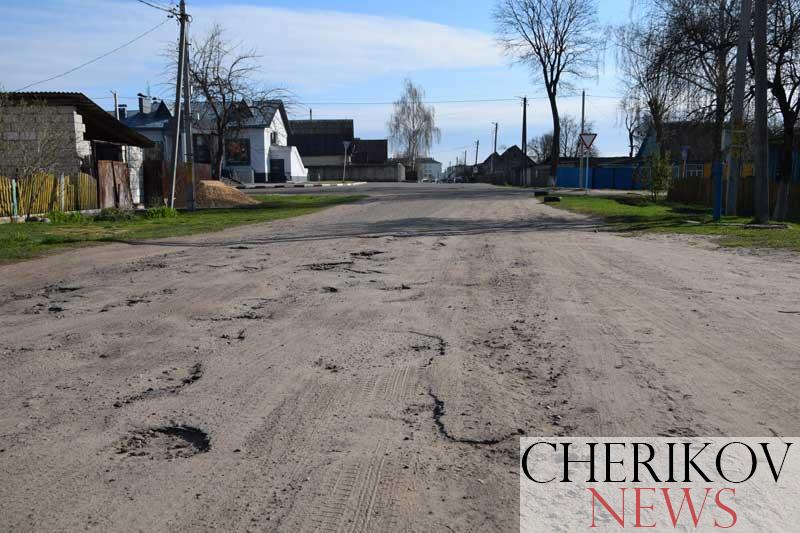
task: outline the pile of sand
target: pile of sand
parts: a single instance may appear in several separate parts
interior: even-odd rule
[[[200,181],[197,187],[196,196],[197,206],[200,208],[230,208],[257,205],[259,202],[238,190],[218,181]]]

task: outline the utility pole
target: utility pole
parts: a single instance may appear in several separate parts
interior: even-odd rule
[[[313,121],[313,109],[310,108],[309,111],[309,120],[312,121]]]
[[[186,45],[185,41],[186,35],[185,29],[187,18],[185,11],[185,0],[181,0],[178,16],[180,27],[178,69],[176,85],[174,138],[173,157],[170,198],[169,204],[170,208],[174,208],[179,152],[179,147],[181,140],[181,100],[183,89]]]
[[[478,164],[479,152],[480,141],[476,139],[475,163],[476,168]]]
[[[523,114],[522,137],[522,149],[523,153],[527,156],[527,97],[523,97]]]
[[[494,129],[494,138],[493,151],[492,155],[490,159],[491,163],[491,172],[494,173],[495,169],[494,165],[495,163],[495,155],[497,152],[497,145],[498,135],[499,123],[493,121]]]
[[[751,38],[752,0],[742,0],[739,24],[739,31],[732,116],[732,127],[728,157],[729,178],[727,194],[726,215],[736,216],[738,207],[738,190],[742,172],[742,158],[745,141],[744,110],[744,96],[746,85],[747,56]]]
[[[183,24],[184,38],[184,74],[183,93],[184,107],[183,111],[185,146],[184,150],[186,175],[188,179],[187,202],[187,207],[189,211],[194,211],[196,207],[196,200],[194,158],[192,126],[191,93],[191,77],[189,55],[189,41],[188,37],[189,27],[189,17],[185,15],[185,4],[183,0],[181,3],[181,12],[186,19],[186,23]]]
[[[756,222],[763,224],[769,222],[769,189],[768,168],[768,106],[767,83],[767,0],[755,0],[754,24],[755,86],[755,168],[754,193],[755,203],[754,210]]]
[[[527,184],[527,180],[528,176],[529,168],[527,133],[527,114],[528,100],[526,95],[523,99],[523,119],[522,148],[523,153],[525,157],[525,161],[523,169],[523,186]]]
[[[585,181],[589,181],[586,178],[588,173],[584,167],[584,161],[585,149],[581,140],[578,147],[579,163],[579,186],[583,187]],[[581,134],[585,134],[585,89],[582,93],[582,101],[581,124]]]

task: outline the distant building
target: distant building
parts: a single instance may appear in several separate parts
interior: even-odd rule
[[[388,141],[384,139],[378,140],[368,140],[357,138],[355,134],[354,122],[350,119],[339,119],[335,120],[296,120],[290,122],[291,132],[289,143],[297,148],[309,173],[309,180],[339,180],[346,174],[351,179],[367,181],[402,181],[405,177],[405,169],[402,165],[390,162],[388,156]]]
[[[442,178],[442,163],[430,157],[417,159],[417,174],[419,179],[423,179],[438,180]]]

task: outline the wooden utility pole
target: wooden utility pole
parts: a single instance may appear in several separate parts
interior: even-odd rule
[[[478,164],[479,152],[480,141],[476,139],[475,163],[476,168]]]
[[[522,137],[522,149],[523,153],[527,156],[527,97],[523,97],[523,114]]]
[[[494,138],[493,151],[492,155],[490,159],[491,165],[491,172],[494,173],[495,169],[494,165],[495,163],[495,154],[497,154],[497,145],[498,135],[499,123],[494,122]]]
[[[727,193],[726,214],[730,216],[736,216],[738,207],[738,190],[742,172],[742,159],[745,142],[744,107],[744,100],[746,85],[747,56],[751,40],[752,0],[742,0],[739,24],[739,28],[732,116],[732,130],[730,136],[731,143],[728,155],[728,161],[729,175]]]
[[[179,154],[179,148],[181,141],[181,115],[182,117],[181,101],[185,76],[184,71],[185,66],[186,38],[186,26],[187,18],[185,10],[185,0],[180,0],[179,11],[177,15],[180,25],[178,69],[176,85],[175,112],[173,159],[170,196],[169,203],[170,208],[174,208],[175,200],[175,195]]]
[[[192,127],[191,90],[191,77],[189,55],[189,25],[188,16],[186,22],[183,26],[184,36],[184,71],[183,98],[184,106],[183,110],[184,124],[185,148],[184,152],[186,165],[185,169],[188,180],[187,201],[187,206],[190,211],[194,211],[196,207],[196,200],[194,158],[194,147]],[[181,2],[181,12],[185,15],[185,7],[184,2]]]
[[[755,0],[754,23],[755,89],[755,165],[754,196],[755,200],[754,211],[756,222],[763,224],[768,223],[770,214],[769,205],[768,147],[769,138],[768,131],[767,58],[767,0]]]

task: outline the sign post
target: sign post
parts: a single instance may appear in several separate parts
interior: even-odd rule
[[[597,137],[597,134],[591,133],[580,133],[580,143],[583,155],[581,162],[581,168],[584,169],[581,183],[586,191],[589,189],[589,181],[588,177],[589,171],[589,157],[590,151]]]
[[[343,184],[346,180],[346,171],[347,165],[348,151],[351,145],[351,141],[343,141],[344,151],[344,160],[342,180]]]

